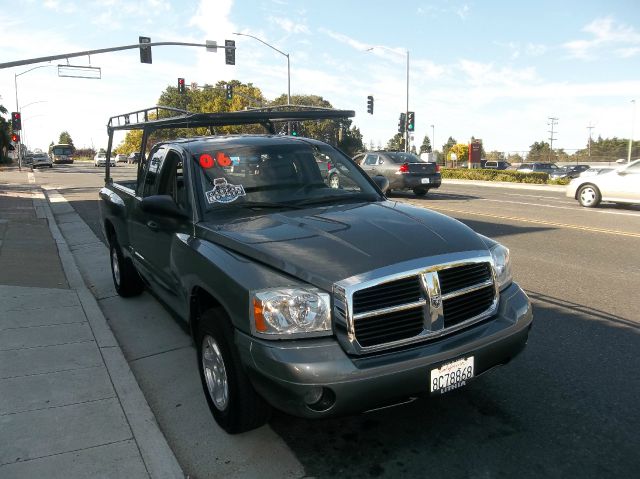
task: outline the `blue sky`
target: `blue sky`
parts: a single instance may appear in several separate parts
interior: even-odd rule
[[[482,137],[486,150],[526,151],[534,141],[548,140],[548,117],[559,117],[554,145],[569,151],[586,146],[589,124],[595,136],[628,138],[632,130],[633,99],[640,101],[640,4],[636,0],[511,2],[454,0],[389,2],[365,1],[216,0],[186,1],[152,0],[23,0],[18,3],[1,0],[0,62],[136,43],[139,35],[149,36],[154,41],[195,41],[236,39],[236,66],[225,66],[223,52],[209,53],[200,48],[154,47],[152,65],[140,64],[137,50],[69,59],[70,64],[100,66],[102,80],[59,78],[56,68],[40,68],[18,77],[19,102],[23,107],[24,138],[31,148],[44,148],[64,130],[69,130],[77,146],[106,147],[106,122],[110,116],[154,105],[161,91],[182,77],[200,84],[234,79],[255,84],[271,99],[287,91],[286,58],[251,38],[233,36],[233,32],[251,33],[291,55],[291,94],[318,94],[337,107],[356,110],[355,124],[360,128],[367,144],[383,145],[396,133],[398,114],[406,108],[406,50],[410,51],[409,109],[416,112],[415,144],[434,131],[438,149],[451,135],[460,142]],[[11,112],[15,107],[14,75],[33,66],[0,70],[0,102]],[[375,96],[375,115],[366,114],[366,95]],[[640,114],[636,114],[635,139],[640,131]]]

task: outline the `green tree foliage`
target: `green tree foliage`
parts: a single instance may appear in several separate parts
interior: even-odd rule
[[[0,105],[0,163],[6,163],[10,161],[8,154],[9,148],[11,144],[10,141],[10,122],[2,116],[8,113],[7,109],[2,105]]]
[[[534,142],[530,147],[529,152],[527,156],[527,161],[534,162],[538,162],[555,161],[555,154],[551,151],[549,143],[542,141],[540,142]]]
[[[404,134],[402,133],[397,133],[387,142],[386,149],[390,150],[403,151],[404,149]]]
[[[520,154],[516,153],[512,154],[509,154],[507,157],[507,161],[512,164],[522,163],[524,161],[522,156]]]
[[[432,151],[432,147],[430,138],[429,138],[426,134],[420,147],[419,152],[420,153],[431,153]]]
[[[503,161],[505,158],[504,153],[499,151],[494,150],[489,152],[488,152],[484,158],[488,161]]]
[[[58,143],[71,145],[72,149],[75,149],[72,138],[68,132],[69,131],[64,131],[59,135],[59,139]]]
[[[628,155],[628,145],[629,139],[619,138],[616,137],[603,139],[600,135],[596,140],[591,142],[591,158],[606,161],[614,161],[622,158],[626,159]],[[574,153],[573,157],[577,159],[587,160],[589,157],[589,150],[588,145],[584,149],[579,150]],[[640,141],[634,141],[632,144],[632,159],[640,157]]]
[[[468,157],[469,147],[467,144],[457,143],[451,147],[448,151],[447,156],[447,160],[451,160],[451,153],[455,153],[457,157],[457,161],[461,162],[464,161],[468,161]]]

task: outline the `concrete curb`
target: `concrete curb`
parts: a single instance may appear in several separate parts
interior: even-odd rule
[[[447,184],[462,185],[468,185],[497,188],[520,189],[529,190],[542,191],[565,192],[566,186],[562,185],[553,185],[531,184],[521,183],[501,182],[497,182],[474,180],[448,179],[444,178],[442,181]]]
[[[76,290],[119,400],[151,478],[184,478],[185,476],[174,454],[159,427],[154,416],[95,298],[87,288],[68,245],[58,226],[49,203],[50,195],[46,192],[46,198],[34,198],[34,204],[38,215],[47,218],[51,233],[57,245],[61,262],[70,287]]]

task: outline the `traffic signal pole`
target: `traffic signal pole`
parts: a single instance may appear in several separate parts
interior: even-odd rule
[[[409,51],[407,48],[406,55],[406,109],[405,113],[406,115],[405,117],[408,121],[409,111]],[[409,132],[406,124],[405,129],[405,152],[409,152]]]

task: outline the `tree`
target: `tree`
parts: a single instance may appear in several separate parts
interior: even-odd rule
[[[450,148],[447,155],[447,160],[451,160],[450,154],[454,152],[457,158],[457,161],[468,161],[468,155],[469,147],[467,144],[457,143]]]
[[[396,133],[387,143],[386,149],[390,150],[403,151],[404,151],[404,134],[402,133]]]
[[[489,152],[488,152],[484,158],[488,161],[504,161],[505,159],[504,153],[499,151],[494,150]]]
[[[507,156],[507,161],[510,163],[514,164],[521,163],[524,161],[522,156],[520,154],[516,153],[515,153]]]
[[[429,138],[426,134],[420,147],[419,152],[420,153],[431,153],[432,151],[432,147],[430,138]]]
[[[442,149],[443,157],[446,161],[449,157],[448,152],[449,154],[449,149],[454,146],[457,142],[454,138],[450,136],[446,143],[442,146]]]
[[[349,156],[351,157],[359,152],[364,150],[364,147],[362,139],[362,135],[359,129],[355,126],[343,133],[342,138],[338,143],[338,147],[343,151]]]
[[[71,145],[73,151],[75,148],[73,142],[73,141],[70,135],[67,131],[64,131],[60,134],[58,143],[63,144],[67,144]]]
[[[538,162],[555,161],[555,154],[551,151],[549,143],[542,141],[540,142],[534,142],[530,147],[529,152],[527,156],[527,161],[534,162]]]

